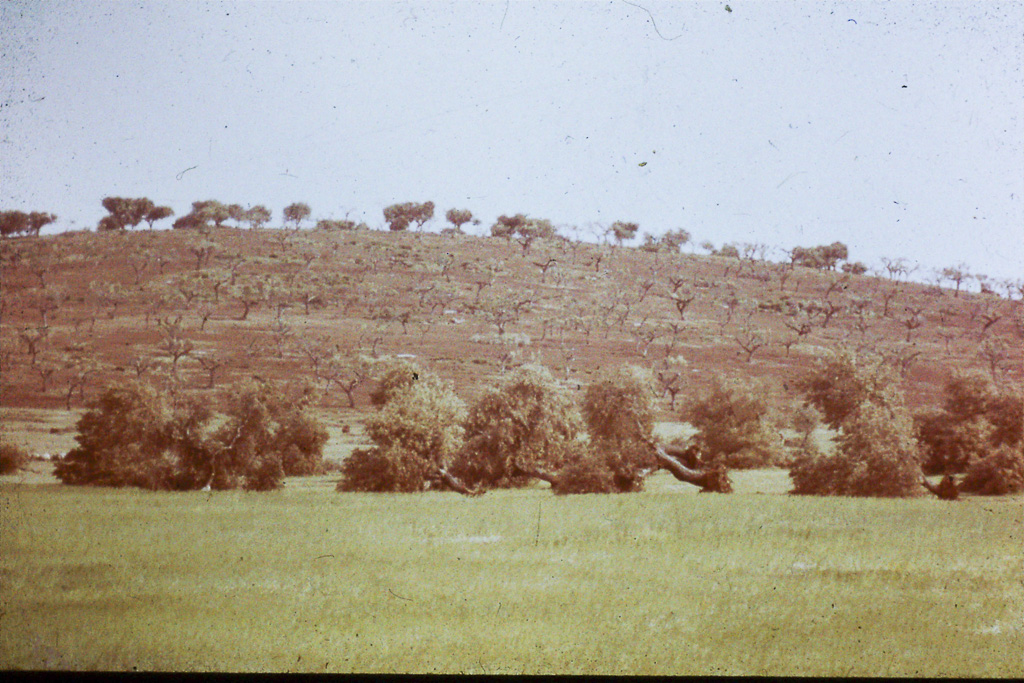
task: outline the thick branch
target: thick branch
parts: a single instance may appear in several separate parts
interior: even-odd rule
[[[959,496],[959,488],[952,476],[947,474],[942,479],[938,485],[934,485],[929,482],[925,476],[920,476],[920,484],[931,493],[943,500],[956,500]]]
[[[438,468],[437,473],[442,481],[453,490],[461,494],[469,496],[477,496],[482,495],[486,491],[475,489],[471,489],[444,468]]]
[[[528,469],[524,469],[516,463],[512,463],[512,468],[513,474],[535,478],[549,483],[552,487],[556,487],[558,483],[558,479],[556,476],[546,472],[532,468]]]
[[[668,471],[678,480],[701,487],[701,492],[716,492],[727,493],[732,492],[731,481],[725,468],[719,465],[709,467],[703,470],[691,469],[667,452],[665,447],[648,437],[644,436],[645,431],[638,420],[637,424],[641,438],[654,452],[655,457],[659,465]],[[673,452],[685,457],[695,457],[697,451],[670,446]]]
[[[674,457],[668,454],[661,445],[655,445],[654,452],[659,464],[668,471],[678,480],[701,487],[702,492],[715,492],[728,493],[732,491],[731,482],[725,469],[720,467],[713,467],[706,470],[697,470],[686,467]]]

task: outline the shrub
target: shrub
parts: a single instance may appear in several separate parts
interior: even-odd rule
[[[886,367],[880,359],[873,362],[841,352],[819,361],[815,370],[797,381],[797,389],[804,394],[806,403],[820,410],[827,425],[837,430],[848,417],[855,413],[863,403],[869,402],[879,405],[898,405],[902,402],[896,391],[898,383],[890,368]]]
[[[554,493],[559,494],[613,493],[617,491],[614,472],[600,458],[592,457],[584,457],[573,462],[564,467],[560,473],[556,484],[553,488]]]
[[[964,472],[971,461],[979,457],[988,449],[993,431],[991,425],[982,417],[974,417],[959,423],[943,410],[924,410],[916,413],[914,417],[914,429],[922,457],[922,469],[928,475]]]
[[[55,475],[64,483],[76,485],[132,486],[155,490],[189,490],[208,486],[218,489],[233,489],[242,485],[248,490],[268,490],[279,486],[284,475],[318,472],[327,431],[304,413],[309,394],[297,397],[282,393],[266,383],[248,386],[232,396],[220,428],[210,433],[215,413],[203,403],[186,399],[171,407],[152,386],[134,382],[107,387],[78,422],[77,446],[55,466]]]
[[[625,493],[642,491],[644,486],[644,476],[653,468],[654,459],[647,444],[636,440],[619,441],[608,439],[594,439],[589,448],[589,460],[600,463],[603,469],[611,473],[613,492]]]
[[[601,462],[603,467],[612,473],[616,491],[638,491],[643,487],[643,470],[653,467],[656,463],[649,444],[653,441],[654,401],[656,396],[647,373],[637,368],[626,366],[613,371],[606,371],[588,387],[583,399],[582,410],[591,439],[590,458]]]
[[[346,462],[338,489],[344,491],[393,491],[408,492],[424,490],[436,477],[440,469],[448,467],[462,445],[465,405],[455,394],[450,385],[431,375],[421,375],[415,382],[394,392],[378,413],[366,420],[366,432],[376,447],[350,464]]]
[[[0,475],[12,474],[24,468],[29,459],[29,455],[22,449],[14,444],[4,441],[0,441]]]
[[[1001,446],[985,456],[972,461],[960,486],[962,491],[985,495],[1002,495],[1024,491],[1024,448],[1019,444],[1015,446]]]
[[[866,402],[844,425],[838,440],[837,452],[833,455],[823,455],[810,446],[803,451],[789,471],[794,485],[793,493],[802,494],[889,497],[904,497],[918,494],[920,474],[910,420],[901,412]]]
[[[582,410],[590,436],[594,439],[603,439],[617,441],[632,441],[650,438],[654,422],[654,401],[655,395],[646,372],[638,368],[626,366],[613,371],[605,371],[588,388],[583,399]]]
[[[301,476],[322,472],[322,450],[328,439],[328,434],[324,426],[304,412],[313,394],[307,386],[298,394],[279,390],[264,382],[245,386],[230,398],[226,411],[227,419],[214,437],[220,448],[219,461],[228,463],[228,469],[244,476],[246,490],[269,490],[278,487],[285,476]]]
[[[982,459],[989,450],[1003,446],[1021,445],[1024,428],[1024,399],[1018,390],[998,390],[986,376],[976,373],[956,373],[945,384],[942,409],[922,410],[915,414],[915,430],[921,449],[924,470],[929,474],[965,472],[974,460]]]
[[[764,391],[726,382],[716,376],[709,387],[687,402],[682,417],[698,430],[692,439],[706,463],[723,465],[730,468],[756,468],[777,464],[782,455],[777,443],[777,432],[768,421],[768,407],[763,397]]]
[[[392,459],[386,457],[377,449],[355,449],[341,465],[342,478],[337,484],[337,490],[342,491],[382,492],[398,490],[398,477]]]
[[[582,430],[582,418],[575,404],[544,367],[527,365],[517,369],[504,380],[484,392],[470,410],[465,423],[465,444],[452,468],[453,473],[469,486],[505,487],[525,485],[530,479],[520,470],[538,470],[551,473],[558,471],[563,464],[575,457],[579,446],[577,442]]]
[[[74,485],[131,486],[152,489],[173,489],[179,482],[173,464],[176,446],[167,425],[171,420],[171,409],[153,387],[138,383],[127,383],[106,388],[77,422],[77,445],[55,466],[55,475],[64,483]]]
[[[371,393],[370,397],[372,405],[379,407],[386,405],[400,391],[411,386],[425,371],[417,364],[405,359],[392,359],[383,363],[382,369],[375,388]]]

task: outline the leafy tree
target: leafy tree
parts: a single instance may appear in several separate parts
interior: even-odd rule
[[[959,486],[960,490],[981,495],[1005,495],[1024,491],[1024,444],[1018,442],[1015,446],[1003,445],[989,452],[972,462]]]
[[[379,412],[367,419],[365,425],[367,434],[374,443],[374,448],[355,450],[342,466],[342,478],[337,487],[342,491],[369,491],[416,492],[452,478],[447,469],[462,447],[463,421],[466,415],[465,405],[455,394],[450,385],[431,375],[421,375],[412,384],[395,392]]]
[[[104,208],[110,213],[101,220],[97,230],[104,231],[124,230],[136,226],[143,221],[148,213],[156,208],[153,202],[147,198],[136,198],[106,197],[101,202]]]
[[[471,211],[467,209],[460,210],[453,208],[446,211],[446,218],[449,223],[451,223],[455,231],[462,232],[462,226],[473,221],[473,215]]]
[[[216,200],[203,200],[193,202],[190,213],[180,217],[171,225],[173,229],[196,229],[204,232],[210,228],[211,221],[215,227],[223,227],[223,222],[231,218],[229,207]]]
[[[529,253],[533,243],[539,239],[552,239],[556,234],[556,230],[548,219],[528,219],[521,225],[517,231],[517,240],[520,244],[524,256]]]
[[[789,251],[789,255],[792,264],[822,270],[835,270],[838,262],[848,258],[848,250],[845,244],[839,242],[835,242],[830,245],[825,245],[808,248],[796,247]]]
[[[520,228],[525,224],[528,219],[525,215],[520,213],[512,216],[500,215],[491,228],[491,236],[504,238],[509,241],[514,237]]]
[[[0,236],[5,237],[9,237],[29,232],[30,221],[29,220],[29,214],[16,210],[0,211]]]
[[[538,239],[550,239],[556,236],[556,231],[549,220],[530,218],[520,213],[512,216],[500,215],[491,229],[491,236],[496,237],[502,237],[509,241],[514,238],[521,244],[523,256],[530,252],[532,244]]]
[[[299,202],[291,204],[285,207],[283,213],[284,221],[294,223],[294,229],[298,230],[302,221],[310,216],[311,210],[308,204]]]
[[[465,424],[465,445],[452,469],[467,485],[491,488],[523,485],[531,475],[551,481],[551,476],[576,457],[581,449],[578,439],[582,431],[582,418],[575,404],[544,367],[527,365],[516,370],[497,384],[485,391],[470,409]]]
[[[92,403],[77,424],[76,446],[56,465],[55,474],[63,483],[75,485],[130,486],[152,489],[197,488],[198,479],[184,467],[177,467],[183,452],[206,451],[201,438],[190,431],[191,439],[184,440],[169,427],[175,419],[172,408],[153,386],[137,383],[110,386]],[[201,429],[208,424],[211,414],[197,411],[184,420]]]
[[[416,223],[418,228],[422,228],[423,224],[433,218],[434,212],[434,203],[429,201],[424,203],[407,202],[386,207],[383,211],[384,217],[391,231],[405,231],[411,223]]]
[[[776,464],[779,454],[777,432],[768,417],[767,393],[762,389],[725,381],[716,375],[707,388],[699,392],[687,401],[682,413],[682,419],[698,430],[692,440],[705,464],[720,464],[730,468],[757,468]]]
[[[835,270],[838,262],[848,259],[848,249],[846,245],[838,241],[826,246],[819,247],[824,265],[828,270]]]
[[[854,275],[863,275],[868,272],[868,267],[860,261],[855,262],[848,262],[843,264],[842,268],[842,272]]]
[[[146,212],[143,218],[149,226],[151,231],[155,222],[169,218],[174,215],[174,210],[167,206],[154,206],[153,208]]]
[[[320,473],[323,469],[322,450],[328,439],[327,429],[305,412],[314,398],[310,388],[303,388],[300,393],[283,391],[264,381],[256,381],[232,392],[225,413],[226,419],[214,438],[221,446],[216,462],[220,470],[230,472],[243,472],[245,477],[244,485],[247,490],[267,490],[279,487],[283,476],[302,476]]]
[[[608,235],[609,233],[620,247],[623,242],[634,238],[639,230],[638,223],[619,221],[615,221],[608,229]]]
[[[1008,389],[1000,391],[983,375],[976,373],[956,373],[947,382],[944,389],[945,396],[941,408],[921,410],[914,415],[915,433],[921,448],[924,471],[929,474],[951,474],[965,472],[976,462],[984,459],[989,452],[1004,446],[1017,447],[1024,441],[1024,397],[1019,390]]]
[[[887,367],[878,363],[873,364],[846,354],[838,354],[820,363],[816,369],[798,383],[807,403],[816,407],[823,413],[826,424],[839,431],[837,453],[826,456],[809,447],[790,469],[795,493],[892,497],[913,495],[922,479],[912,421],[895,389],[896,381]]]
[[[797,389],[803,393],[807,404],[815,406],[823,415],[825,424],[834,429],[838,428],[866,402],[882,406],[900,402],[895,390],[897,382],[891,371],[880,360],[872,362],[862,357],[856,357],[846,352],[839,352],[819,361],[814,371],[797,381]]]
[[[920,473],[910,419],[902,409],[865,402],[844,424],[838,439],[837,453],[833,455],[808,454],[798,459],[790,471],[794,486],[793,493],[801,494],[888,497],[904,497],[914,495],[919,489]]]
[[[37,236],[40,234],[41,229],[47,225],[56,221],[57,216],[50,213],[33,211],[29,213],[28,224],[28,233]]]
[[[676,253],[691,240],[691,234],[684,229],[679,229],[667,231],[661,238],[661,242],[669,252]]]
[[[77,485],[131,486],[149,489],[185,490],[205,487],[224,489],[242,486],[250,490],[265,490],[278,487],[286,474],[306,474],[319,471],[326,430],[304,413],[310,394],[294,397],[263,383],[234,392],[218,429],[212,429],[216,416],[206,403],[186,399],[173,406],[153,386],[133,381],[107,387],[91,404],[78,423],[77,446],[59,462],[54,472],[63,483]]]
[[[249,223],[251,229],[259,229],[271,219],[272,215],[269,209],[262,205],[256,205],[246,210],[243,214],[242,220]]]
[[[638,368],[626,366],[612,371],[605,371],[588,388],[582,401],[582,411],[591,440],[589,465],[610,474],[614,490],[624,492],[642,490],[644,476],[654,468],[655,461],[649,445],[653,442],[654,402],[656,397],[647,374]],[[568,479],[561,488],[562,492],[583,492],[566,490]],[[593,481],[605,481],[607,477],[599,476]]]
[[[417,364],[406,359],[390,359],[381,363],[376,388],[370,393],[371,404],[377,407],[382,407],[405,389],[412,386],[420,377],[427,373]]]
[[[236,227],[240,227],[240,225],[245,219],[245,209],[239,204],[231,204],[226,206],[226,211],[230,220],[234,221],[236,223]]]

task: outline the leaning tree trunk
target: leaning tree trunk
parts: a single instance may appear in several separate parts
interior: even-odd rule
[[[514,475],[519,476],[524,476],[541,480],[550,484],[552,488],[558,488],[558,476],[533,468],[525,469],[517,463],[512,463],[511,470]]]
[[[726,467],[719,465],[711,465],[704,469],[695,469],[687,466],[678,460],[676,456],[683,457],[695,464],[699,460],[698,451],[694,448],[681,449],[673,446],[667,447],[673,454],[668,453],[666,447],[658,443],[651,438],[641,437],[653,451],[658,465],[671,473],[676,479],[700,487],[702,492],[710,492],[729,493],[733,491]],[[643,435],[645,431],[638,421],[639,434]]]
[[[482,495],[486,491],[478,489],[471,489],[456,477],[449,472],[446,468],[438,468],[437,475],[443,483],[453,490],[461,494],[474,497]]]
[[[920,480],[920,484],[931,493],[943,500],[954,500],[958,499],[960,491],[958,485],[950,474],[946,474],[941,480],[938,485],[932,485],[922,473]]]
[[[688,468],[700,470],[702,463],[700,456],[699,448],[695,445],[685,447],[668,444],[661,446],[664,452],[675,459]]]
[[[655,443],[654,452],[659,464],[668,471],[678,480],[701,487],[701,492],[713,492],[728,493],[732,492],[731,481],[725,468],[721,466],[712,466],[703,470],[692,469],[684,465],[671,455],[667,453],[664,447]]]

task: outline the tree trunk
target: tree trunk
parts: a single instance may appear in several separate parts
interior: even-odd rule
[[[666,454],[676,459],[686,467],[692,470],[700,470],[702,464],[699,450],[696,445],[685,447],[677,446],[669,444],[661,446]]]
[[[934,485],[929,482],[926,477],[922,474],[920,481],[921,485],[930,492],[942,500],[956,500],[959,496],[959,488],[952,476],[948,474],[944,476],[938,485]]]
[[[727,493],[732,492],[732,486],[726,470],[722,467],[712,467],[705,470],[698,470],[687,467],[666,452],[665,448],[660,445],[655,445],[654,452],[659,464],[668,471],[678,480],[701,487],[701,492],[714,492]]]
[[[558,477],[552,474],[532,468],[528,470],[523,468],[514,462],[511,468],[513,475],[520,475],[538,479],[549,483],[553,488],[557,488],[558,482]]]
[[[457,478],[450,473],[444,468],[438,468],[437,473],[441,480],[449,487],[453,490],[461,494],[469,496],[481,496],[485,491],[469,488]]]

